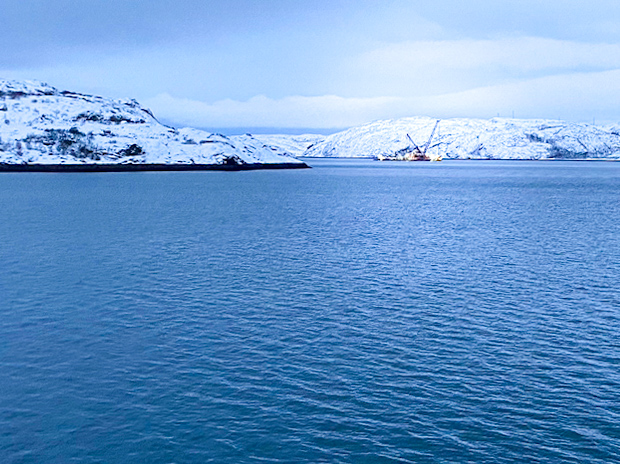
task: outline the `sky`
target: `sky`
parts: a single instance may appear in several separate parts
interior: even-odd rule
[[[620,121],[620,1],[616,0],[356,0],[27,0],[0,0],[0,79],[41,80],[56,87],[117,98],[135,98],[154,111],[160,120],[178,126],[191,126],[214,130],[277,129],[328,132],[377,120],[412,116],[493,118],[500,117],[561,119],[577,122],[616,123]]]

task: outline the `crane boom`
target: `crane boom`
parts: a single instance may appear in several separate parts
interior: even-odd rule
[[[418,146],[412,139],[408,133],[407,132],[407,137],[410,141],[413,146],[414,150],[418,150],[416,151],[421,152],[420,148]]]
[[[437,120],[432,132],[428,140],[425,145],[423,150],[422,153],[425,154],[429,147],[432,139],[439,123],[440,121],[441,120]]]

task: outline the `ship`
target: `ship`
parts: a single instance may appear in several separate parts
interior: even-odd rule
[[[410,145],[396,151],[392,154],[385,155],[381,154],[377,156],[377,160],[382,161],[442,161],[442,156],[438,153],[429,153],[429,149],[431,142],[439,124],[440,120],[437,120],[429,138],[423,147],[418,146],[408,133],[407,137],[410,142]]]

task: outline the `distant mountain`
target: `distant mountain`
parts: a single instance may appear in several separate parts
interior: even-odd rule
[[[620,126],[598,126],[550,120],[520,120],[499,118],[490,120],[470,119],[442,119],[429,146],[429,153],[440,155],[446,159],[620,159]],[[366,157],[373,158],[392,155],[411,146],[407,134],[420,148],[426,144],[437,120],[425,117],[413,117],[394,120],[379,121],[349,129],[329,136],[306,140],[307,144],[287,142],[281,138],[288,136],[257,136],[263,143],[280,147],[280,150],[302,157]]]
[[[252,136],[279,153],[285,154],[289,156],[304,156],[307,150],[315,145],[319,144],[325,140],[327,136],[316,134],[293,135],[279,134],[253,134]],[[232,140],[237,140],[237,137],[245,137],[243,136],[231,136]]]
[[[174,129],[161,124],[148,109],[142,107],[134,100],[115,100],[68,91],[62,91],[43,83],[32,81],[23,82],[0,80],[0,165],[61,165],[65,166],[82,165],[208,165],[230,167],[259,166],[302,167],[304,163],[248,135],[232,138],[195,129]]]

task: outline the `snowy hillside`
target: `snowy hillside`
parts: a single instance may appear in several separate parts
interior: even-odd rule
[[[620,132],[617,127],[602,127],[548,120],[497,119],[488,120],[468,119],[441,119],[428,153],[441,155],[445,159],[537,159],[560,158],[567,159],[590,158],[609,158],[620,159]],[[420,116],[395,120],[380,121],[346,130],[329,136],[307,149],[302,155],[309,157],[368,157],[389,156],[410,145],[407,133],[419,147],[425,145],[437,120]]]
[[[143,108],[134,100],[122,101],[58,90],[46,84],[30,81],[21,82],[0,80],[0,164],[54,165],[95,164],[148,164],[253,165],[257,164],[303,166],[302,162],[290,156],[282,155],[279,151],[248,135],[231,138],[194,129],[173,129],[159,123],[148,109]]]
[[[292,135],[270,134],[257,134],[252,136],[264,144],[272,148],[279,153],[294,156],[302,156],[306,150],[312,146],[325,140],[325,136],[316,134]],[[236,140],[238,136],[232,136],[231,139]]]
[[[321,157],[371,157],[390,156],[411,146],[408,135],[421,147],[425,145],[435,124],[435,119],[419,117],[374,122],[328,136],[314,135],[241,135],[228,137],[195,129],[173,129],[159,123],[148,109],[143,108],[134,100],[122,101],[58,90],[45,84],[29,81],[21,82],[0,80],[0,164],[7,165],[148,165],[152,164],[175,165],[283,165],[293,167],[306,166],[294,156]],[[447,119],[441,121],[429,148],[429,154],[447,159],[475,159],[620,158],[620,125],[601,127],[584,124],[573,124],[560,121],[499,119],[484,120],[470,119]]]

